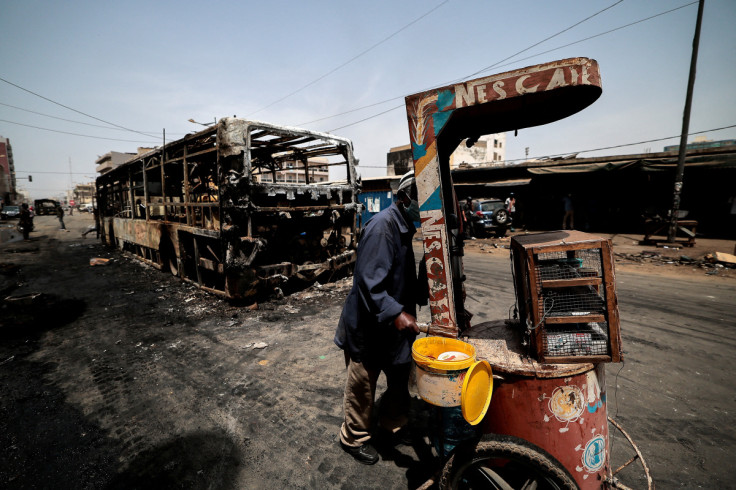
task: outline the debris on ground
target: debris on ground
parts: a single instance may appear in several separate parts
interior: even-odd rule
[[[111,259],[96,257],[95,258],[91,258],[89,262],[90,266],[103,266],[108,265]]]
[[[622,262],[661,265],[667,264],[676,266],[685,265],[705,269],[709,275],[717,274],[717,269],[728,267],[736,269],[736,257],[731,255],[718,252],[710,253],[698,258],[694,258],[686,255],[674,256],[662,254],[656,251],[651,251],[646,250],[636,253],[614,253],[617,262]]]
[[[726,253],[718,252],[713,252],[715,253],[706,255],[707,260],[712,263],[721,264],[731,267],[736,267],[736,255]]]

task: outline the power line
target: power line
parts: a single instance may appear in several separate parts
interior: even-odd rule
[[[268,108],[286,99],[311,86],[362,56],[397,35],[444,5],[450,1],[446,0],[441,3],[399,29],[383,39],[324,74],[290,93],[251,113],[247,117],[251,116]]]
[[[122,139],[110,138],[95,136],[63,131],[40,127],[16,122],[0,119],[0,122],[8,123],[35,129],[64,134],[96,139],[125,142],[152,144],[150,141],[128,140]]]
[[[443,83],[442,85],[446,85],[469,78],[516,56],[563,33],[568,31],[577,26],[589,20],[605,11],[610,9],[623,2],[623,0],[619,0],[619,1],[568,27],[514,54],[469,76]],[[405,97],[407,95],[404,95],[365,106],[338,114],[311,121],[303,124],[305,125],[357,111],[387,102]],[[384,111],[382,114],[389,111]]]
[[[505,60],[498,62],[475,73],[473,76],[494,67],[497,68],[512,65],[524,60],[532,58],[606,35],[611,33],[673,12],[692,5],[698,3],[696,0],[678,7],[632,22],[598,34],[591,36],[541,52],[503,64],[498,64]],[[300,126],[305,126],[317,122],[348,114],[396,100],[402,99],[410,94],[406,94],[345,111],[300,124]],[[340,127],[335,129],[342,129],[365,121],[384,114],[391,111],[384,111],[380,113]],[[442,86],[451,84],[461,80],[465,80],[470,77],[465,77],[437,85]],[[404,105],[395,107],[390,110],[396,110]],[[527,50],[528,48],[516,53],[519,54]],[[604,10],[609,9],[617,4],[608,7]],[[587,20],[587,19],[580,21],[576,25]],[[570,28],[560,31],[561,33]],[[598,14],[594,14],[591,18]],[[554,35],[549,38],[557,36]]]
[[[620,0],[615,3],[566,28],[514,54],[482,69],[464,78],[469,79],[483,72],[515,57],[524,52],[566,32],[602,13],[614,7],[623,2],[623,0]]]
[[[603,36],[622,29],[638,24],[675,11],[698,3],[698,1],[694,1],[689,3],[655,15],[632,22],[598,34],[591,36],[563,45],[522,58],[518,59],[513,62],[500,65],[493,65],[482,70],[476,73],[476,75],[493,67],[501,67],[506,66],[528,59],[545,54],[593,39],[599,37]]]
[[[504,160],[505,163],[512,162],[519,162],[552,158],[574,154],[586,153],[632,146],[649,143],[662,141],[679,138],[682,136],[678,134],[673,136],[665,137],[630,143],[609,146],[592,149],[575,151],[567,151],[557,154],[546,155],[528,158],[523,158],[507,160]],[[732,125],[700,131],[688,133],[688,136],[696,135],[711,132],[727,129],[736,128],[736,124]],[[386,168],[386,166],[376,166],[358,165],[358,168]]]
[[[151,137],[151,136],[139,131],[124,127],[114,123],[109,122],[65,105],[43,96],[0,77],[0,81],[4,82],[19,89],[38,97],[59,106],[85,116],[106,124],[125,130],[143,135],[147,137]]]
[[[573,154],[585,153],[612,149],[643,144],[667,140],[669,139],[680,138],[681,135],[671,136],[643,141],[631,143],[602,147],[594,149],[575,151],[568,151],[563,153],[548,155],[541,157],[532,157],[535,158],[551,158]],[[704,133],[734,128],[736,124],[702,131],[688,133],[687,136],[691,136]],[[526,161],[530,159],[526,158],[522,159],[506,160],[511,162],[520,161]]]
[[[406,106],[402,104],[379,113],[368,117],[343,126],[338,127],[327,131],[328,133],[332,132],[352,126],[360,123],[374,118],[395,110]]]
[[[0,102],[0,105],[23,111],[34,114],[40,115],[46,117],[68,122],[94,127],[118,131],[125,131],[125,129],[117,128],[112,128],[108,126],[98,125],[59,117],[39,112]],[[146,133],[151,137],[158,137],[158,133],[151,131]],[[166,133],[168,134],[172,134],[183,135],[187,133]]]

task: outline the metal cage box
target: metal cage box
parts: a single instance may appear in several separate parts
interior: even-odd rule
[[[620,362],[622,358],[618,308],[611,240],[576,231],[556,231],[516,236],[511,239],[511,254],[517,305],[521,320],[526,327],[532,351],[541,362],[554,363],[593,362]]]

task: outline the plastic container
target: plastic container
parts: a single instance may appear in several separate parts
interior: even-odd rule
[[[461,405],[463,384],[468,368],[475,363],[475,347],[459,340],[441,337],[424,337],[416,340],[412,347],[412,356],[417,367],[416,374],[417,390],[420,397],[430,404],[442,407],[456,407]],[[442,354],[450,351],[467,355],[467,359],[442,360],[438,359]]]

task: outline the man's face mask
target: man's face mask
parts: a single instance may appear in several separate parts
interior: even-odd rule
[[[406,209],[407,214],[413,222],[420,222],[420,214],[418,202],[416,199],[412,199],[409,206]]]

